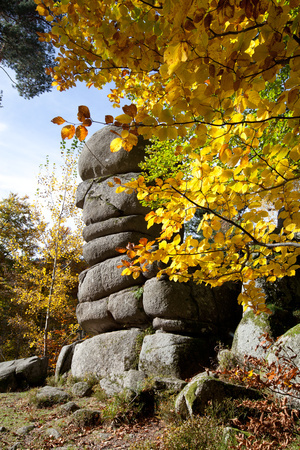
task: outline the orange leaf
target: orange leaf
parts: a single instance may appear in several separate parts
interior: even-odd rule
[[[83,141],[86,137],[88,133],[88,131],[85,126],[79,125],[78,127],[77,125],[76,132],[76,137],[80,140],[78,141]]]
[[[55,124],[61,125],[66,122],[65,121],[65,120],[60,116],[58,116],[54,118],[50,121]]]
[[[83,122],[86,119],[90,118],[90,112],[88,107],[83,105],[82,105],[78,107],[78,114],[77,116],[79,121]]]
[[[73,137],[75,133],[75,126],[73,125],[66,125],[68,126],[64,126],[61,131],[61,135],[63,140],[68,139],[74,138]]]
[[[128,250],[127,252],[127,256],[132,259],[136,256],[135,252],[132,250]]]
[[[106,114],[105,119],[106,124],[109,124],[114,122],[114,120],[113,116],[109,115],[107,115]]]
[[[126,253],[127,250],[124,248],[117,247],[115,250],[120,253]],[[120,267],[122,267],[121,265]]]
[[[82,125],[87,126],[91,126],[92,124],[92,120],[90,118],[86,118],[82,123]]]
[[[124,113],[128,115],[133,118],[136,116],[137,112],[137,107],[133,104],[129,105],[126,105],[122,108]]]
[[[114,177],[114,182],[117,184],[121,185],[121,181],[120,178],[116,177]]]

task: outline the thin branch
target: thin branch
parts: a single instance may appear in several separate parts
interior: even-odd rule
[[[222,220],[227,222],[239,229],[251,239],[253,243],[248,243],[248,245],[259,245],[259,246],[271,249],[279,247],[291,247],[300,248],[300,243],[294,242],[271,243],[269,244],[258,241],[255,237],[239,224],[232,220],[223,216],[215,211],[208,207],[201,206],[188,197],[186,194],[184,194],[174,187],[175,186],[170,185],[170,187],[184,198],[190,202],[199,209],[203,211],[214,215]]]
[[[262,27],[266,25],[268,23],[266,22],[262,22],[264,23],[254,25],[250,27],[237,31],[230,31],[221,33],[217,33],[213,30],[210,27],[209,30],[213,35],[213,37],[209,39],[213,39],[216,37],[222,37],[230,35],[238,35],[242,33],[245,33],[254,29],[257,29]]]
[[[0,69],[2,69],[11,81],[13,84],[17,86],[17,84],[11,77],[5,69],[0,65]]]

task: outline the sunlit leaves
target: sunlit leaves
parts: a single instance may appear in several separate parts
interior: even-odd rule
[[[109,115],[106,115],[105,118],[105,123],[107,124],[111,124],[115,121],[114,120],[113,116]]]
[[[73,125],[67,125],[63,127],[61,131],[61,136],[63,140],[68,139],[72,139],[76,131],[75,126]]]
[[[78,107],[78,112],[77,117],[80,122],[82,122],[81,125],[76,126],[76,128],[74,124],[65,125],[61,130],[61,136],[63,140],[71,139],[75,136],[80,142],[84,140],[88,134],[87,127],[91,126],[92,122],[89,109],[87,106],[82,105]],[[61,125],[67,121],[60,116],[57,116],[51,120],[54,124]]]
[[[58,116],[54,118],[50,121],[53,122],[55,124],[61,125],[66,122],[61,116]]]
[[[82,105],[78,107],[78,113],[77,117],[80,122],[84,122],[86,118],[87,119],[90,119],[90,112],[88,107],[83,105]]]
[[[139,135],[159,141],[162,146],[154,145],[153,162],[145,168],[150,186],[141,178],[117,189],[135,190],[140,200],[155,208],[147,217],[148,225],[160,224],[162,230],[157,250],[151,251],[141,244],[128,250],[132,262],[124,268],[126,274],[132,273],[135,277],[143,264],[161,260],[169,266],[163,270],[171,279],[182,281],[190,278],[216,286],[230,280],[243,282],[245,287],[241,300],[246,305],[263,310],[263,297],[254,286],[256,278],[265,277],[272,281],[281,276],[292,274],[299,247],[289,241],[297,236],[300,220],[297,214],[299,210],[300,147],[299,128],[300,106],[300,75],[298,25],[299,0],[287,1],[248,0],[240,2],[207,0],[198,2],[169,0],[158,5],[137,0],[90,2],[87,9],[85,2],[69,3],[36,0],[42,15],[55,17],[52,33],[44,37],[60,50],[54,75],[54,82],[62,91],[82,81],[99,89],[111,82],[116,83],[108,96],[114,107],[119,107],[125,95],[130,100],[115,117],[106,114],[103,124],[119,127],[111,146],[113,153],[122,149],[129,151],[137,144]],[[63,135],[68,138],[75,134],[81,139],[85,137],[92,120],[87,107],[81,106],[78,112],[79,125],[64,123],[60,116],[52,121],[63,126]],[[198,244],[191,240],[177,242],[177,237],[197,211],[203,215],[198,227],[201,237]],[[277,226],[277,212],[284,209],[281,228]]]

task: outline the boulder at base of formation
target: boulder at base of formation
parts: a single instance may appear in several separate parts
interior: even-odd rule
[[[47,358],[39,358],[36,356],[15,360],[7,361],[0,363],[0,392],[13,391],[43,384],[44,380],[46,379],[47,373],[48,362]]]

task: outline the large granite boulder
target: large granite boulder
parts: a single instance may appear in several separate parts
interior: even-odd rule
[[[300,323],[294,327],[290,329],[278,339],[270,349],[267,356],[267,360],[269,363],[280,360],[283,361],[287,359],[291,361],[296,368],[300,371]],[[298,375],[297,382],[300,383],[300,372]]]
[[[138,244],[140,239],[143,237],[147,237],[151,239],[151,237],[141,233],[128,231],[114,234],[110,236],[105,236],[94,239],[83,246],[83,256],[86,262],[90,265],[94,265],[98,263],[106,260],[113,257],[119,256],[121,254],[115,249],[121,247],[125,248],[129,242],[131,243]]]
[[[126,173],[134,171],[139,171],[139,163],[143,161],[145,153],[145,146],[147,142],[140,136],[137,144],[130,152],[126,152],[123,148],[118,152],[112,153],[110,149],[110,144],[112,140],[119,136],[114,133],[121,133],[122,129],[111,125],[109,125],[96,132],[87,142],[84,147],[80,156],[78,166],[80,177],[85,180],[107,175],[112,175],[118,173]]]
[[[155,334],[145,336],[139,358],[139,369],[148,375],[162,377],[172,377],[182,379],[189,377],[200,371],[203,367],[207,366],[211,349],[208,341],[204,339],[161,332],[156,332]]]
[[[48,358],[39,358],[35,356],[32,357],[9,361],[7,361],[0,363],[0,392],[12,391],[26,388],[28,387],[41,385],[45,381],[47,374],[48,362]]]
[[[127,259],[123,255],[118,257],[112,258],[95,265],[81,273],[79,277],[79,285],[78,298],[79,302],[91,302],[105,297],[111,294],[132,286],[142,285],[145,280],[142,275],[135,279],[131,276],[123,276],[121,275],[124,268],[118,268],[118,266],[122,265],[122,260]]]
[[[271,329],[269,319],[269,315],[264,313],[257,315],[251,310],[247,310],[244,314],[235,332],[231,350],[232,353],[240,363],[244,363],[244,356],[253,356],[259,358],[265,358],[265,353],[262,347],[259,345],[263,339],[263,333],[271,333]]]
[[[138,361],[139,342],[142,331],[136,328],[104,333],[84,341],[76,346],[73,357],[71,370],[74,377],[83,378],[88,374],[93,374],[99,379],[109,375],[122,373],[131,369],[135,369]]]
[[[299,389],[293,389],[292,385],[298,384],[300,387],[300,324],[299,324],[289,330],[279,338],[269,350],[266,359],[269,364],[281,365],[281,372],[282,376],[287,375],[288,377],[280,388],[279,385],[276,390],[280,397],[286,397],[288,406],[292,408],[296,408],[300,410],[300,400]],[[290,383],[286,382],[292,374]]]
[[[266,303],[271,310],[272,313],[269,319],[273,336],[276,337],[280,336],[295,326],[300,323],[300,271],[299,268],[296,272],[295,276],[289,277],[286,276],[276,280],[275,282],[267,282],[262,279],[257,280],[257,283],[264,293],[266,297]]]
[[[131,215],[125,216],[117,217],[94,223],[84,227],[83,232],[83,237],[86,242],[105,236],[112,235],[126,231],[133,232],[137,232],[150,235],[151,237],[155,237],[159,234],[160,228],[158,225],[151,226],[148,230],[144,215]]]
[[[143,307],[143,287],[138,287],[134,286],[134,287],[129,288],[110,295],[108,302],[108,309],[115,321],[122,326],[128,326],[132,327],[137,326],[144,328],[145,326],[149,326],[151,322],[149,317],[146,314]]]
[[[108,309],[108,297],[96,301],[90,302],[78,303],[76,310],[77,319],[83,330],[90,335],[96,335],[102,333],[117,330],[121,328],[116,322],[111,314]]]
[[[144,310],[147,315],[153,318],[157,317],[171,319],[197,319],[198,315],[198,308],[196,303],[191,296],[191,290],[189,285],[182,283],[160,280],[156,278],[152,278],[146,282],[144,286],[143,301]]]
[[[136,286],[114,293],[107,297],[90,302],[85,302],[77,304],[76,313],[78,321],[84,331],[90,335],[95,335],[106,332],[127,328],[138,327],[145,328],[151,324],[150,320],[144,312],[142,302],[142,287]]]
[[[71,370],[72,356],[73,358],[74,349],[77,344],[81,342],[82,341],[77,341],[69,345],[63,346],[61,350],[56,363],[55,377],[56,381],[58,378]]]
[[[196,285],[195,283],[178,283],[167,280],[153,278],[145,282],[143,297],[143,305],[146,314],[153,319],[153,325],[154,329],[177,334],[184,334],[194,336],[214,336],[215,341],[222,340],[231,342],[233,333],[241,318],[242,311],[236,302],[240,291],[240,285],[236,283],[226,283],[223,287],[212,288],[203,284]]]
[[[86,225],[122,216],[141,215],[149,212],[149,208],[142,206],[135,194],[128,194],[124,191],[120,193],[116,193],[116,187],[111,187],[109,183],[114,183],[114,177],[109,178],[92,180],[92,182],[84,197],[83,206],[83,220]],[[121,180],[122,185],[129,182],[133,179],[138,177],[140,173],[131,172],[117,177]],[[77,201],[77,205],[82,203],[81,196]],[[79,184],[79,189],[82,189]],[[86,184],[88,182],[82,182]]]
[[[176,413],[185,418],[191,417],[195,414],[203,414],[209,402],[215,403],[219,403],[228,398],[244,398],[257,399],[261,398],[262,394],[255,390],[223,381],[214,377],[215,376],[205,373],[201,373],[197,375],[185,386],[176,399],[175,406]]]

